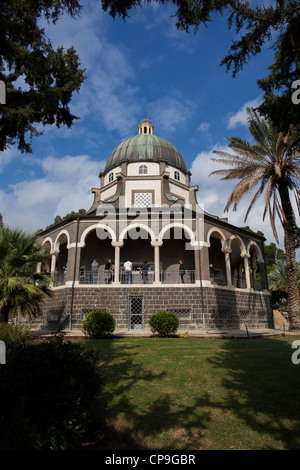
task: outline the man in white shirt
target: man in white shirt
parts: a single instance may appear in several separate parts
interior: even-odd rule
[[[126,261],[123,266],[125,273],[125,283],[128,284],[128,279],[130,276],[130,283],[133,284],[132,272],[133,266],[131,262],[130,261]]]

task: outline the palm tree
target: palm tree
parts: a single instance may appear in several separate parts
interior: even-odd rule
[[[270,291],[275,292],[286,295],[288,294],[288,288],[286,272],[286,262],[283,260],[279,260],[274,266],[272,271],[268,272],[268,279],[269,287]],[[298,289],[300,289],[300,263],[296,261],[297,277],[297,281]]]
[[[265,203],[263,218],[269,213],[271,226],[277,243],[278,239],[275,222],[277,215],[283,227],[288,289],[289,322],[291,330],[300,327],[299,311],[300,307],[299,292],[297,286],[296,254],[295,250],[298,230],[290,197],[290,193],[294,194],[298,211],[300,214],[300,193],[299,189],[300,175],[299,165],[300,161],[300,153],[297,149],[300,137],[299,130],[292,125],[287,133],[279,132],[271,121],[262,119],[253,109],[247,108],[250,133],[257,143],[252,144],[238,137],[229,138],[229,146],[234,153],[214,151],[222,157],[213,160],[223,164],[228,164],[231,168],[212,172],[211,174],[225,175],[221,180],[239,180],[229,197],[225,208],[227,212],[232,204],[235,211],[240,200],[257,186],[258,188],[255,193],[246,212],[245,221],[258,198],[264,193]]]
[[[0,321],[7,322],[10,316],[19,313],[30,318],[38,316],[41,312],[40,305],[43,300],[45,295],[52,295],[52,291],[47,287],[51,279],[47,273],[43,272],[37,272],[37,264],[45,261],[49,255],[42,249],[33,236],[17,229],[12,229],[2,225],[0,228]]]

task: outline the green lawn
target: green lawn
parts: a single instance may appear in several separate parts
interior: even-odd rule
[[[102,391],[95,409],[96,418],[99,422],[98,433],[92,448],[108,450],[159,449],[163,450],[300,449],[300,366],[292,363],[291,356],[294,351],[290,346],[297,337],[286,337],[275,339],[247,339],[215,340],[191,338],[131,338],[88,341],[84,343],[86,348],[95,348],[99,353],[99,365],[103,379]]]

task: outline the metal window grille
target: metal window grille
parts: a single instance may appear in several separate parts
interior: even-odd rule
[[[222,320],[228,320],[232,318],[232,311],[229,309],[219,309],[218,314],[218,318]]]
[[[47,321],[50,322],[58,322],[60,320],[62,312],[60,309],[55,309],[47,311]]]
[[[249,317],[248,316],[249,312],[247,310],[244,310],[240,311],[240,319],[245,320]]]
[[[193,309],[191,308],[167,308],[166,310],[167,312],[171,312],[177,315],[180,321],[181,320],[192,320],[193,314]]]
[[[258,313],[258,317],[260,320],[264,320],[267,319],[267,313],[264,311],[259,311]]]
[[[152,203],[152,193],[135,193],[134,196],[134,206],[139,207],[150,207]]]
[[[143,297],[129,297],[129,328],[132,329],[143,329],[144,325],[144,301]]]
[[[93,311],[97,310],[97,307],[94,307],[90,308],[86,308],[81,310],[81,320],[84,320],[88,314],[89,313]],[[107,310],[101,309],[102,310],[106,312],[107,312]]]

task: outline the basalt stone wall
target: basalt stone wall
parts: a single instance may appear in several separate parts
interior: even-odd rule
[[[173,311],[180,317],[180,327],[189,330],[203,327],[205,321],[205,328],[236,328],[246,324],[250,327],[255,328],[264,327],[273,328],[273,320],[270,295],[266,293],[241,291],[237,290],[215,288],[183,287],[179,286],[173,287],[136,287],[126,286],[118,287],[110,286],[108,287],[77,287],[73,290],[67,287],[55,290],[54,298],[47,298],[43,306],[43,315],[35,321],[35,327],[46,328],[54,328],[61,324],[67,327],[80,328],[82,320],[89,311],[97,309],[105,310],[112,314],[116,320],[118,329],[143,328],[147,330],[149,317],[155,312],[163,310]],[[142,312],[142,324],[132,324],[132,318],[137,318],[133,314]]]

